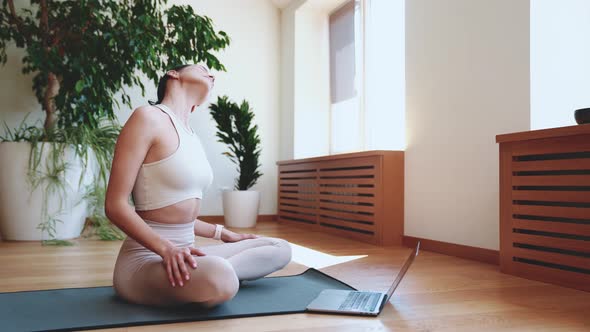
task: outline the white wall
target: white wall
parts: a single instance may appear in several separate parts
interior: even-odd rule
[[[263,175],[252,189],[261,191],[260,214],[276,214],[277,169],[275,161],[279,159],[279,126],[280,46],[280,11],[270,0],[201,0],[199,1],[169,1],[169,5],[176,4],[191,4],[197,13],[211,17],[217,29],[226,31],[231,39],[231,45],[219,54],[220,61],[227,67],[227,72],[216,73],[216,86],[209,101],[216,101],[218,95],[226,94],[237,103],[246,98],[253,108],[261,140],[261,171]],[[201,215],[219,215],[223,214],[220,187],[232,188],[237,174],[236,165],[221,153],[228,150],[224,144],[217,141],[215,123],[210,114],[206,103],[191,115],[191,125],[201,138],[214,172],[213,184],[204,194]],[[37,118],[44,119],[44,115],[35,99],[31,89],[31,78],[20,75],[22,51],[15,48],[8,49],[9,59],[7,66],[0,68],[0,123],[4,118],[9,125],[15,126],[22,118],[27,111],[34,111]],[[156,98],[156,87],[145,77],[146,96],[142,97],[140,88],[126,89],[131,96],[133,109],[122,109],[117,112],[119,120],[122,124],[128,119],[132,110]]]
[[[590,95],[589,91],[590,81],[590,44],[588,40],[590,29],[590,1],[584,0],[531,0],[530,42],[531,56],[531,129],[539,129],[575,125],[574,113],[575,109],[590,107]]]
[[[405,99],[405,0],[373,0],[368,2],[367,11],[366,67],[365,108],[364,129],[366,150],[404,150],[406,146],[405,119],[406,108]]]
[[[494,135],[529,129],[530,92],[529,29],[529,0],[453,0],[441,1],[413,0],[406,2],[405,14],[406,64],[406,146],[405,231],[407,235],[498,250],[498,151]],[[263,176],[254,188],[262,191],[261,214],[276,214],[276,160],[292,159],[299,146],[293,140],[306,132],[293,127],[303,119],[317,131],[326,130],[317,123],[309,123],[310,114],[296,115],[296,84],[300,71],[296,66],[296,10],[306,0],[295,0],[281,13],[270,0],[201,0],[197,2],[189,1],[198,13],[210,16],[218,28],[228,32],[233,43],[219,55],[229,72],[217,73],[216,90],[211,100],[215,100],[218,94],[227,94],[237,102],[246,97],[254,108],[263,146],[261,158]],[[191,118],[191,123],[202,139],[215,175],[212,187],[205,194],[201,214],[206,215],[221,215],[222,211],[219,188],[232,186],[236,175],[235,165],[220,153],[227,149],[215,136],[215,125],[205,104]],[[10,48],[8,65],[0,69],[0,122],[4,119],[14,126],[27,111],[36,111],[33,117],[44,118],[31,90],[31,77],[20,74],[22,51]],[[143,98],[139,89],[130,89],[134,108],[156,97],[156,88],[146,79],[147,95]],[[121,122],[126,121],[133,109],[122,109],[117,113]],[[303,21],[322,27],[321,20],[309,17]],[[318,33],[312,43],[319,43],[323,36]],[[399,90],[391,85],[392,95]],[[319,96],[315,101],[317,106],[322,102]],[[308,25],[307,36],[313,32]],[[308,140],[306,145],[317,142]]]
[[[405,192],[405,235],[491,249],[499,249],[498,184],[498,149],[494,135],[529,129],[529,0],[453,0],[441,1],[413,0],[406,2],[406,99],[407,104],[406,123],[407,136]]]

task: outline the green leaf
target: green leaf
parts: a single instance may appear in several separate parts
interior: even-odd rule
[[[101,123],[114,121],[116,109],[132,105],[128,87],[139,87],[143,94],[146,89],[143,85],[147,76],[152,86],[156,87],[160,78],[171,64],[206,62],[212,70],[225,71],[225,67],[217,57],[217,52],[229,46],[230,39],[225,32],[216,30],[212,19],[196,14],[191,5],[168,5],[166,0],[144,1],[91,0],[87,1],[47,1],[51,35],[44,35],[40,28],[39,11],[26,8],[18,11],[24,33],[19,33],[15,27],[7,23],[6,0],[0,8],[0,64],[7,63],[6,47],[13,44],[24,49],[22,60],[21,73],[26,74],[33,73],[32,90],[40,105],[43,105],[51,72],[59,78],[59,86],[54,102],[57,121],[54,126],[43,127],[43,122],[14,130],[5,130],[10,140],[35,142],[40,141],[80,144],[100,152],[103,173],[107,174],[113,157],[109,150],[113,148],[120,129],[98,133],[102,130]],[[231,158],[237,163],[246,161],[243,172],[256,176],[251,170],[255,154],[243,152],[240,145],[230,149]],[[239,140],[254,142],[247,132],[238,135],[232,134],[223,138],[222,142],[235,142]],[[231,131],[233,118],[228,118],[224,127]],[[105,226],[101,232],[107,237],[111,237],[110,229]],[[43,44],[43,40],[51,40],[51,46],[48,50]],[[240,131],[250,122],[241,122]],[[55,228],[47,224],[47,232]],[[234,107],[226,102],[223,107]],[[64,31],[59,32],[59,27],[66,27]],[[231,112],[241,112],[238,108]],[[250,149],[250,143],[244,147]]]
[[[77,81],[77,82],[75,86],[75,91],[79,93],[81,92],[84,87],[84,82],[81,80]]]
[[[216,136],[221,139],[219,141],[227,144],[231,152],[225,151],[221,153],[228,157],[230,161],[238,165],[238,171],[239,175],[236,181],[236,189],[241,190],[246,190],[254,185],[262,174],[257,170],[261,166],[259,162],[260,152],[260,140],[257,132],[259,127],[255,124],[251,124],[255,114],[251,110],[249,103],[245,100],[239,105],[229,100],[228,96],[218,96],[217,103],[212,103],[209,107],[211,115],[217,123],[217,131]]]

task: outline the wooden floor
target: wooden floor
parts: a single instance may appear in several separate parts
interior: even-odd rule
[[[99,331],[231,331],[562,331],[590,331],[590,293],[525,279],[500,273],[497,266],[448,256],[421,250],[412,267],[381,314],[375,318],[338,315],[310,314],[296,314],[230,319],[174,324],[148,325]],[[26,290],[112,285],[112,272],[121,241],[113,242],[79,239],[74,247],[41,246],[39,242],[0,242],[0,292]],[[319,269],[359,289],[386,290],[409,252],[411,248],[399,247],[384,248],[267,221],[262,221],[254,228],[233,230],[283,238],[294,244],[335,256],[366,255],[366,257]],[[285,268],[268,276],[299,274],[305,270],[305,258],[293,257],[303,262],[294,261]],[[196,246],[219,243],[215,240],[197,237]]]

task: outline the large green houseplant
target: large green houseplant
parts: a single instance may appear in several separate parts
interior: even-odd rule
[[[228,226],[241,228],[254,227],[259,210],[260,196],[260,191],[249,190],[263,174],[259,171],[260,145],[260,139],[258,133],[258,126],[253,124],[254,114],[248,102],[244,99],[240,105],[232,101],[226,96],[218,96],[217,102],[210,105],[210,112],[216,123],[218,141],[227,144],[230,151],[223,152],[237,167],[238,176],[234,185],[234,191],[223,191],[223,206],[225,222]]]
[[[66,192],[64,183],[70,183],[66,175],[73,161],[79,167],[79,182],[70,189],[70,193],[85,187],[81,200],[90,204],[90,219],[102,239],[119,239],[123,235],[104,217],[104,195],[115,143],[121,127],[117,122],[114,109],[121,106],[115,95],[120,92],[123,104],[132,109],[130,97],[123,87],[138,85],[145,96],[144,75],[157,85],[161,72],[177,64],[204,62],[212,69],[226,70],[213,52],[223,49],[230,43],[229,37],[222,31],[216,31],[210,17],[197,15],[190,6],[166,5],[168,0],[66,0],[62,1],[30,0],[31,7],[17,11],[13,0],[3,0],[0,10],[0,64],[7,63],[7,48],[13,43],[24,51],[22,74],[33,73],[33,89],[46,117],[42,126],[22,125],[12,132],[5,124],[6,135],[0,138],[0,160],[6,161],[25,150],[28,155],[27,188],[24,179],[16,184],[9,175],[0,184],[0,195],[10,190],[1,187],[10,181],[11,185],[22,185],[21,191],[33,191],[39,183],[47,183],[45,194],[63,196]],[[43,244],[72,244],[58,239],[56,222],[62,221],[56,216],[47,214],[47,204],[44,204],[41,223],[36,228],[49,233],[50,239]],[[7,220],[11,216],[3,214],[0,206],[0,233],[6,237],[8,223],[26,222],[22,220]],[[96,166],[89,181],[88,165]],[[49,146],[50,152],[43,152],[45,146]],[[6,162],[1,165],[19,167]],[[64,155],[73,156],[69,162]],[[44,202],[51,198],[46,195]]]

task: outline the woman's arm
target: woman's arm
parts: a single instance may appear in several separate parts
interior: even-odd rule
[[[109,220],[115,224],[119,228],[130,237],[134,239],[139,243],[153,252],[163,257],[166,255],[166,252],[173,248],[174,244],[167,239],[163,238],[150,227],[144,221],[135,211],[132,206],[125,202],[125,205],[112,203],[110,204],[106,214]]]
[[[194,226],[194,233],[195,235],[204,237],[211,238],[214,236],[216,226],[214,225],[198,219],[196,219]],[[225,241],[227,237],[228,230],[224,227],[222,230],[221,237],[221,241]]]
[[[147,153],[157,136],[155,132],[159,127],[159,121],[146,105],[136,109],[123,127],[116,143],[109,180],[105,197],[105,215],[125,233],[150,250],[162,256],[173,246],[172,242],[161,237],[147,225],[128,202],[133,186],[142,163]],[[145,130],[145,128],[154,128],[154,130]]]
[[[224,227],[221,234],[221,241],[226,242],[234,242],[243,240],[248,239],[254,239],[259,237],[258,235],[249,233],[236,233]],[[216,226],[198,219],[196,219],[194,227],[194,231],[195,235],[200,236],[212,238],[214,234]]]

